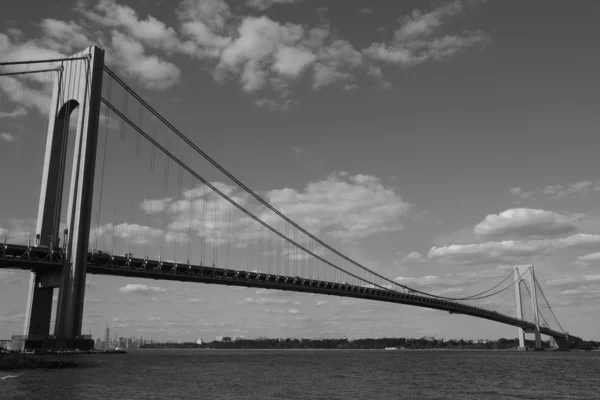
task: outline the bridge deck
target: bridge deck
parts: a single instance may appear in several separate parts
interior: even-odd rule
[[[204,266],[182,264],[112,255],[101,253],[88,253],[88,273],[95,274],[165,280],[263,288],[349,297],[417,306],[473,316],[522,328],[526,330],[533,330],[535,324],[503,314],[460,302],[444,300],[408,292],[403,292],[372,287],[355,285],[264,273]],[[45,247],[31,247],[19,245],[0,245],[0,268],[7,268],[37,271],[60,270],[63,259],[63,253],[61,249],[50,250]],[[564,338],[565,334],[546,327],[540,327],[540,333],[557,338]]]

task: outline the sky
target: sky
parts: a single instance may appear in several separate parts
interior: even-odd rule
[[[459,295],[483,291],[503,279],[514,265],[533,264],[541,285],[564,329],[584,338],[600,340],[600,195],[598,144],[600,89],[600,55],[593,49],[600,30],[595,20],[600,4],[582,1],[568,8],[558,1],[404,1],[250,0],[142,1],[58,1],[47,7],[23,0],[4,11],[0,29],[0,60],[33,59],[71,55],[94,43],[106,51],[106,64],[156,109],[231,173],[292,219],[355,260],[397,282],[442,295]],[[254,337],[339,337],[424,336],[478,338],[515,337],[516,329],[496,323],[414,307],[325,296],[197,284],[88,275],[83,332],[102,337],[106,324],[121,336],[140,336],[163,340],[210,340],[219,335]],[[50,75],[35,79],[0,79],[0,169],[4,186],[17,173],[13,190],[0,192],[0,235],[31,231],[35,215],[45,137],[44,118]],[[188,174],[178,187],[176,167],[169,172],[169,192],[141,166],[128,164],[137,142],[129,133],[118,145],[119,126],[107,118],[104,122],[114,133],[105,167],[106,179],[96,230],[98,236],[126,223],[141,225],[151,199],[152,214],[192,211],[176,204],[212,204],[192,188],[201,188]],[[0,270],[0,338],[22,330],[30,273]],[[197,243],[200,232],[190,218],[172,215],[166,226],[152,225],[151,236],[171,247],[174,233],[198,232],[178,250]],[[186,152],[187,162],[251,210],[260,210],[237,188]],[[138,195],[132,205],[113,192]],[[141,147],[142,157],[151,157],[151,147]],[[115,87],[114,102],[121,101]]]

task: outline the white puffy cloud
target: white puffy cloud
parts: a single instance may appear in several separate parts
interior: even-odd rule
[[[470,47],[483,44],[489,40],[487,36],[480,31],[463,32],[457,35],[441,35],[436,37],[435,33],[450,20],[464,12],[465,2],[457,0],[439,7],[427,13],[422,12],[416,8],[410,15],[401,18],[401,26],[396,30],[390,43],[374,43],[362,52],[373,60],[396,64],[406,67],[411,67],[430,60],[437,61],[450,57]]]
[[[148,286],[143,284],[128,284],[125,286],[118,289],[122,293],[131,293],[150,294],[165,293],[167,290],[159,287],[152,286]]]
[[[140,42],[116,30],[112,32],[111,39],[112,49],[115,53],[111,60],[116,63],[124,75],[130,78],[137,80],[140,85],[149,89],[166,89],[178,83],[180,78],[180,69],[172,63],[164,60],[154,55],[146,55],[144,48]]]
[[[323,306],[328,304],[328,301],[324,300],[319,300],[315,305],[318,307]]]
[[[326,46],[321,47],[319,51],[319,58],[314,67],[314,74],[313,89],[318,89],[322,87],[330,85],[339,81],[352,80],[354,76],[348,71],[362,66],[363,61],[362,54],[355,49],[353,45],[346,41],[338,39]]]
[[[403,258],[404,261],[413,262],[423,262],[427,259],[420,253],[415,251],[409,253],[405,256]]]
[[[462,3],[456,2],[425,14],[415,11],[402,23],[390,45],[375,43],[363,52],[357,51],[351,43],[341,38],[327,23],[321,11],[319,23],[313,26],[290,23],[280,23],[265,16],[235,15],[225,0],[182,0],[175,10],[175,18],[171,25],[152,15],[141,15],[129,6],[120,4],[114,0],[100,0],[89,6],[80,2],[74,9],[85,18],[83,22],[44,19],[38,24],[43,36],[33,40],[26,40],[22,31],[6,30],[13,37],[0,33],[0,58],[8,59],[58,58],[95,43],[107,49],[106,61],[130,79],[134,79],[145,88],[161,90],[171,87],[179,82],[181,73],[177,66],[163,57],[182,54],[205,63],[204,70],[213,70],[213,75],[219,82],[231,77],[240,81],[244,92],[255,92],[268,89],[281,95],[280,102],[264,95],[253,101],[257,106],[273,111],[287,111],[295,105],[289,86],[305,75],[310,75],[314,91],[337,82],[344,91],[359,87],[353,81],[358,73],[365,72],[376,79],[381,87],[392,86],[380,74],[376,76],[371,73],[374,67],[365,63],[363,54],[378,60],[398,60],[398,55],[408,51],[411,66],[430,59],[441,59],[483,40],[483,36],[478,32],[454,36],[430,37],[434,30],[463,10]],[[247,0],[246,5],[261,12],[275,4],[291,4],[302,0]],[[35,93],[29,97],[29,103],[35,102]],[[244,10],[237,5],[235,10]],[[22,102],[27,108],[32,105]]]
[[[402,229],[399,219],[408,211],[411,205],[407,203],[390,188],[383,186],[378,178],[362,174],[346,177],[337,174],[330,176],[324,180],[308,184],[302,193],[290,188],[268,191],[265,196],[269,203],[305,228],[316,234],[323,233],[344,240],[354,240],[381,233],[398,231]]]
[[[0,32],[0,56],[3,60],[20,61],[46,59],[60,58],[64,56],[64,54],[45,45],[38,40],[24,40],[20,37],[14,35],[10,36]],[[44,66],[48,64],[40,64]]]
[[[218,58],[222,52],[231,42],[229,23],[232,18],[232,16],[229,6],[222,0],[185,0],[180,3],[177,13],[178,19],[180,23],[182,34],[188,37],[195,45],[195,55],[201,59],[211,59]]]
[[[46,47],[62,54],[72,54],[81,50],[93,44],[92,40],[87,36],[89,35],[83,27],[72,21],[67,22],[54,19],[43,19],[40,24],[43,35],[40,41]]]
[[[81,8],[79,11],[90,20],[101,26],[109,28],[120,28],[132,37],[151,47],[170,52],[179,49],[183,46],[174,29],[168,26],[154,17],[150,16],[143,20],[139,18],[135,10],[128,6],[120,5],[112,0],[99,0],[93,8]]]
[[[589,234],[585,233],[580,233],[565,238],[517,241],[510,240],[502,241],[490,241],[482,243],[459,245],[434,246],[430,249],[428,257],[439,261],[443,263],[454,264],[482,264],[499,263],[497,264],[520,262],[534,258],[551,254],[555,249],[562,248],[583,248],[596,246],[600,245],[600,235]]]
[[[288,23],[280,24],[264,16],[259,17],[248,17],[243,19],[237,30],[239,35],[222,53],[215,73],[217,78],[224,79],[229,71],[239,73],[243,89],[248,92],[253,92],[263,88],[271,72],[293,78],[298,76],[316,58],[311,52],[299,46],[300,41],[304,35],[304,28],[300,25]]]
[[[163,238],[165,234],[162,229],[147,226],[138,224],[122,223],[116,224],[108,223],[103,225],[90,228],[90,244],[95,243],[96,238],[100,241],[109,238],[113,240],[117,239],[123,239],[134,245],[145,244],[150,240],[150,244],[154,242],[159,238]]]
[[[16,37],[11,38],[4,34],[0,34],[0,55],[2,59],[18,60],[53,58],[61,58],[80,50],[94,43],[106,48],[106,63],[116,65],[117,69],[128,77],[136,80],[144,87],[152,89],[164,89],[173,85],[179,81],[180,70],[173,64],[154,55],[147,55],[141,40],[154,43],[158,41],[159,33],[155,33],[147,24],[135,29],[128,29],[132,34],[113,29],[107,39],[104,32],[99,32],[83,26],[72,21],[68,22],[52,19],[43,19],[40,25],[42,33],[41,38],[26,41]],[[20,99],[12,100],[27,107],[35,106],[39,109],[43,101],[35,99],[39,97],[39,89],[28,86],[27,90],[31,92],[22,94]],[[106,22],[102,27],[130,27],[122,21],[124,17],[118,12],[119,17],[112,15],[92,19],[97,25]],[[134,11],[127,7],[116,6],[112,1],[101,1],[99,5],[114,4],[119,10],[129,9],[130,13],[128,21],[137,21]],[[167,43],[164,47],[169,47]]]
[[[512,208],[497,214],[490,214],[481,222],[475,226],[474,232],[478,237],[486,239],[532,238],[554,237],[575,232],[578,229],[574,222],[581,217],[581,215],[567,216],[546,210],[523,208]]]
[[[513,241],[489,242],[463,245],[435,246],[431,248],[428,257],[432,259],[436,259],[441,262],[455,264],[483,264],[509,262],[533,258],[537,256],[548,254],[551,249],[547,242],[542,240],[521,242]]]

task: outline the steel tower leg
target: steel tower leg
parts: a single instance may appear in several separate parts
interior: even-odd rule
[[[523,318],[522,302],[521,295],[521,284],[522,278],[520,272],[520,268],[517,266],[514,267],[515,285],[516,304],[517,312],[517,318],[522,320]],[[517,328],[517,332],[519,343],[518,351],[526,351],[525,340],[525,332],[521,327]]]
[[[539,311],[537,299],[536,281],[535,277],[534,268],[532,264],[529,271],[529,277],[531,288],[531,292],[533,313],[535,328],[534,332],[535,338],[535,346],[534,350],[542,350],[540,327],[539,318]]]
[[[80,338],[81,334],[85,289],[89,235],[91,223],[91,218],[98,129],[100,113],[104,52],[94,45],[73,57],[89,56],[80,66],[72,62],[65,70],[65,75],[70,75],[79,80],[69,98],[78,102],[80,107],[75,143],[67,216],[67,230],[68,234],[57,313],[55,332],[58,347],[93,347],[93,341]]]
[[[36,231],[36,246],[55,247],[59,236],[59,229],[64,175],[65,167],[63,154],[67,139],[68,115],[58,113],[58,107],[61,96],[62,80],[62,71],[55,75],[53,86],[52,104],[55,108],[50,110],[45,156],[43,167]],[[31,271],[27,308],[23,335],[31,341],[44,341],[49,337],[52,309],[52,301],[54,288],[59,286],[60,271],[42,272]],[[42,280],[46,282],[46,286],[42,286]],[[24,339],[23,347],[28,343]],[[48,280],[53,281],[51,286]]]
[[[33,335],[31,339],[37,334],[48,337],[52,307],[51,288],[60,287],[55,328],[56,342],[45,340],[41,343],[28,340],[25,346],[69,348],[94,348],[91,340],[81,338],[81,332],[87,260],[97,143],[104,58],[104,51],[94,46],[72,56],[72,58],[87,57],[81,60],[65,61],[54,87],[53,102],[56,108],[51,110],[44,165],[37,225],[39,245],[55,247],[58,243],[66,153],[66,144],[70,113],[79,106],[68,208],[67,223],[64,264],[59,274],[32,275],[31,279],[25,330],[26,335]]]

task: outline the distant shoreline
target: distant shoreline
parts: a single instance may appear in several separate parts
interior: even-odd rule
[[[523,351],[519,351],[515,348],[501,349],[457,349],[443,348],[421,349],[412,349],[388,348],[390,349],[380,348],[363,349],[353,348],[273,348],[142,348],[133,350],[134,352],[141,351],[221,351],[219,352],[227,351],[387,351],[410,352],[422,352],[426,351],[449,352],[525,352]],[[574,349],[570,351],[584,351]],[[552,352],[551,350],[547,350],[545,351]],[[600,350],[591,350],[594,351],[600,351]]]

